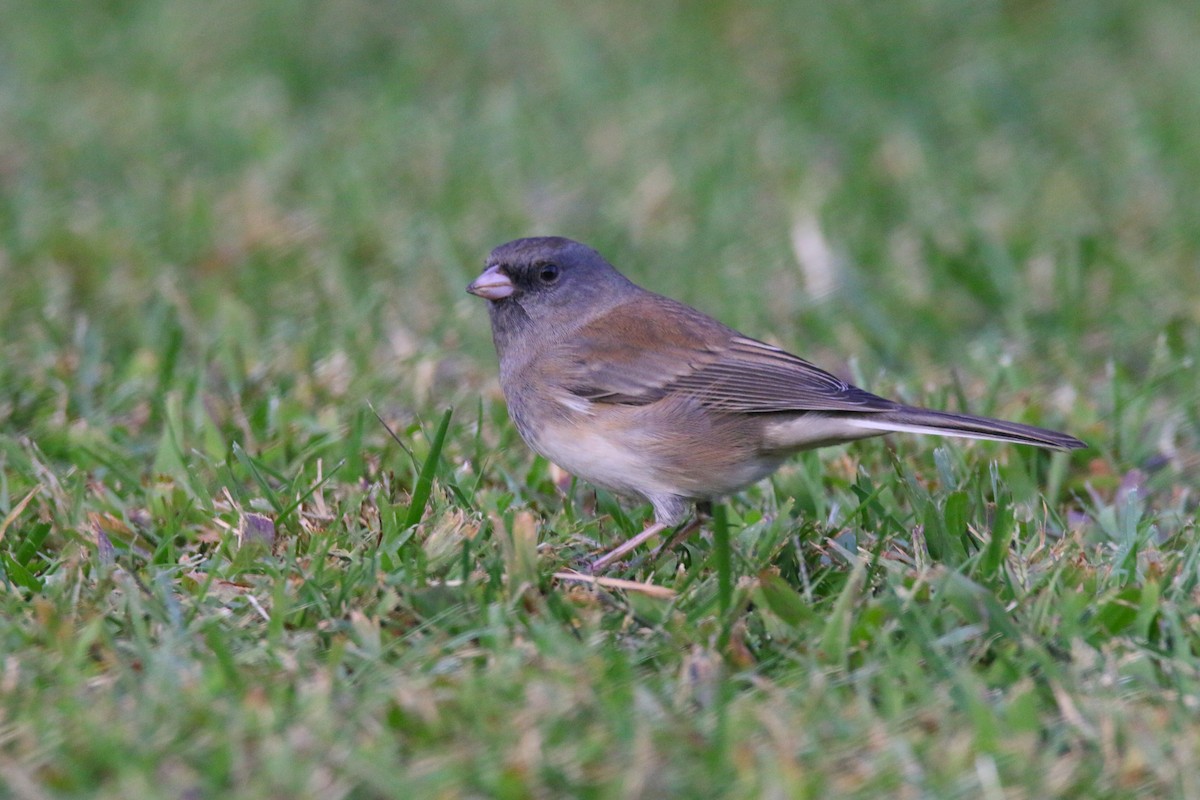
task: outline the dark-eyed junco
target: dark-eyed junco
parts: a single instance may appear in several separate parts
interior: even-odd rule
[[[1070,435],[1018,423],[913,407],[868,393],[781,349],[743,335],[691,307],[639,287],[623,276],[597,252],[568,238],[540,237],[514,240],[491,251],[483,272],[466,290],[487,300],[503,389],[510,414],[524,440],[535,451],[573,475],[618,494],[645,499],[653,505],[656,524],[593,564],[600,569],[653,535],[686,519],[693,503],[704,504],[737,491],[773,473],[788,456],[799,451],[894,432],[920,433],[1006,441],[1058,450],[1086,446]]]

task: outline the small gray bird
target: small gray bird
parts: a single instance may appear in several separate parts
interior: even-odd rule
[[[600,570],[654,535],[685,520],[693,504],[706,505],[771,475],[790,454],[897,431],[1005,441],[1061,450],[1086,446],[1073,436],[1023,424],[909,406],[871,394],[779,348],[747,337],[693,308],[635,285],[590,247],[562,237],[517,239],[493,249],[482,273],[466,290],[487,300],[503,390],[511,417],[528,446],[571,474],[616,493],[649,501],[655,510],[655,524],[592,564]]]

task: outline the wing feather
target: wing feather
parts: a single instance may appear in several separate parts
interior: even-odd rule
[[[570,392],[597,403],[645,405],[671,395],[690,397],[716,410],[738,413],[765,413],[811,411],[881,412],[895,410],[897,404],[851,385],[807,361],[761,341],[747,338],[693,309],[666,298],[653,296],[626,304],[583,326],[564,354]]]

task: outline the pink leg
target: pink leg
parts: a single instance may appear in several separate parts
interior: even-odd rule
[[[608,552],[592,563],[591,568],[593,572],[603,571],[609,566],[654,536],[663,532],[667,526],[657,522],[645,528],[642,532]]]

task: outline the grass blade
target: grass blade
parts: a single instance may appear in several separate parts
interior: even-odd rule
[[[405,524],[408,527],[418,524],[424,515],[426,505],[431,492],[433,478],[444,444],[449,425],[453,412],[453,408],[447,408],[442,417],[438,428],[433,438],[428,455],[422,465],[413,491],[412,498]]]
[[[256,463],[236,441],[232,447],[233,453],[239,462],[251,475],[259,486],[266,498],[278,515],[282,515],[283,505],[273,488],[269,484]]]
[[[721,616],[725,617],[728,613],[732,604],[732,574],[729,535],[726,511],[724,504],[714,504],[712,516],[714,533],[714,548],[713,555],[716,565],[718,581],[718,604]]]

